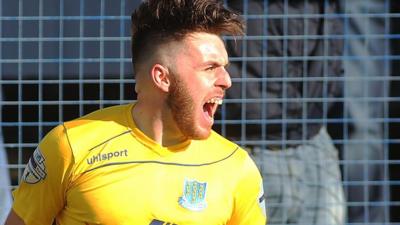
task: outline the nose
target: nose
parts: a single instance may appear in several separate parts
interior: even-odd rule
[[[218,74],[217,75],[216,86],[218,86],[225,90],[226,89],[230,88],[232,85],[232,84],[229,72],[223,67],[222,66]]]

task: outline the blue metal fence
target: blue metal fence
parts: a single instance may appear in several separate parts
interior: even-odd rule
[[[269,82],[309,82],[314,80],[337,81],[345,84],[340,96],[320,99],[262,98],[226,99],[226,105],[237,103],[242,105],[241,117],[230,119],[226,118],[226,106],[222,106],[221,119],[217,121],[218,131],[228,136],[227,126],[232,124],[242,131],[238,143],[242,145],[274,143],[266,138],[265,129],[259,140],[247,139],[246,127],[252,124],[280,123],[284,125],[292,123],[309,123],[320,121],[327,126],[340,152],[344,190],[348,195],[352,189],[362,190],[361,197],[348,201],[349,209],[363,211],[363,221],[348,220],[348,224],[396,224],[400,222],[398,197],[395,193],[399,184],[397,176],[399,161],[395,151],[400,142],[399,132],[400,104],[398,64],[399,30],[394,24],[399,16],[397,5],[389,0],[376,1],[340,0],[340,12],[335,14],[269,14],[268,7],[269,1],[263,1],[263,12],[250,12],[247,0],[243,0],[245,21],[299,18],[317,18],[338,19],[343,22],[343,35],[333,36],[293,35],[286,34],[278,36],[248,34],[238,40],[244,43],[256,40],[324,39],[337,38],[344,40],[344,54],[340,57],[325,55],[314,58],[310,56],[269,56],[266,50],[261,57],[231,57],[230,60],[240,62],[244,65],[248,62],[274,60],[286,62],[293,60],[304,62],[308,60],[342,60],[344,69],[343,77],[311,77],[293,78],[289,77],[269,78],[265,76],[255,79],[244,76],[233,79],[234,85],[241,85],[242,92],[246,82],[264,83]],[[130,102],[134,99],[134,83],[130,55],[130,13],[141,1],[120,0],[116,1],[96,0],[28,0],[0,0],[0,70],[2,93],[2,114],[0,124],[3,130],[4,144],[8,157],[12,188],[16,186],[26,163],[41,138],[53,127],[63,121],[72,119],[102,107]],[[274,121],[247,119],[245,115],[247,104],[265,104],[274,100],[284,103],[298,101],[305,105],[310,101],[322,101],[325,108],[328,103],[335,103],[334,109],[323,108],[324,118],[303,118],[296,120],[285,119]],[[383,192],[382,198],[378,200],[369,198],[374,187],[380,187]],[[371,179],[372,167],[381,167],[379,179]],[[383,219],[377,222],[373,208],[381,208]],[[357,166],[359,175],[353,180],[352,168]],[[354,149],[360,149],[357,156],[353,156]],[[356,129],[359,133],[357,137],[351,136]],[[372,146],[375,150],[367,151]]]

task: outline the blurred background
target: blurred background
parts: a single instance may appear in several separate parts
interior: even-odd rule
[[[284,128],[296,124],[304,125],[318,122],[326,126],[339,152],[342,182],[347,201],[347,224],[400,224],[400,38],[400,2],[392,0],[346,0],[334,1],[338,6],[337,11],[324,11],[317,13],[290,14],[288,10],[283,9],[281,13],[274,13],[269,7],[271,0],[257,1],[263,8],[254,11],[249,0],[240,0],[241,7],[240,11],[247,22],[279,20],[283,24],[292,19],[303,19],[324,18],[341,24],[339,32],[333,35],[319,35],[307,34],[307,25],[303,34],[291,34],[290,27],[280,35],[272,36],[266,33],[255,33],[248,29],[245,36],[237,38],[238,46],[245,53],[249,42],[258,41],[263,55],[254,56],[250,53],[231,56],[230,61],[243,67],[232,78],[235,93],[241,93],[227,99],[222,107],[215,126],[217,131],[243,146],[256,144],[267,145],[274,142],[285,145],[281,140],[267,140],[270,124],[278,124]],[[38,143],[48,131],[63,121],[70,120],[103,107],[131,102],[135,99],[134,86],[134,74],[131,67],[130,46],[130,13],[141,2],[137,0],[0,0],[0,37],[1,115],[0,123],[4,142],[0,147],[7,155],[1,155],[0,168],[10,174],[0,172],[0,182],[6,190],[11,190],[17,186],[26,164]],[[247,77],[246,65],[255,62],[262,64],[270,60],[281,62],[284,67],[294,62],[304,66],[311,60],[321,61],[323,66],[333,61],[340,62],[341,68],[340,76],[324,73],[319,76],[303,77],[299,80],[282,75],[271,79],[264,72],[255,77]],[[255,98],[247,94],[250,82],[262,89],[268,87],[269,82],[277,82],[284,86],[294,82],[302,82],[303,93],[307,91],[307,83],[316,79],[325,87],[330,82],[337,82],[339,87],[334,95],[327,94],[315,99],[301,95],[292,100],[290,93],[282,92],[282,96],[277,99],[267,96]],[[276,56],[268,54],[270,40],[286,43],[295,40],[318,40],[330,46],[329,40],[339,40],[340,55],[329,55],[329,51],[319,56],[312,56],[305,54]],[[270,101],[282,103],[283,115],[290,114],[287,102],[295,101],[306,108],[309,102],[316,101],[321,105],[322,118],[308,118],[304,112],[301,117],[293,119],[284,116],[271,120],[266,119],[267,109],[259,119],[248,118],[250,104],[260,104],[267,108]],[[261,135],[256,140],[248,134],[254,129]],[[329,4],[331,0],[320,0],[321,8]],[[283,0],[283,6],[289,7],[293,0]],[[282,44],[283,51],[288,50],[287,44]],[[0,203],[0,207],[6,208],[8,203]],[[228,44],[233,38],[225,37]],[[0,202],[8,199],[0,197]]]

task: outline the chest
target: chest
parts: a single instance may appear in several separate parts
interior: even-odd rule
[[[136,163],[129,163],[122,165],[111,165],[93,170],[83,174],[76,180],[67,193],[65,216],[90,224],[163,224],[163,223],[192,225],[199,224],[226,224],[233,210],[233,195],[235,183],[235,177],[223,163],[205,166],[197,166],[174,163],[165,163],[153,161]]]

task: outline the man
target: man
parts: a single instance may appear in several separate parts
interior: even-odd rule
[[[388,125],[388,121],[380,118],[387,118],[389,111],[384,109],[388,102],[390,77],[390,60],[388,56],[391,50],[390,27],[390,17],[383,17],[378,15],[387,15],[391,10],[390,4],[386,1],[380,0],[358,1],[350,1],[340,0],[342,10],[347,16],[345,21],[346,33],[344,40],[345,44],[344,77],[344,88],[343,95],[346,100],[343,104],[344,124],[342,130],[345,134],[340,134],[338,138],[342,135],[348,139],[343,142],[343,168],[343,180],[347,185],[346,190],[348,205],[348,223],[370,223],[383,224],[389,221],[390,204],[381,204],[390,201],[390,189],[388,183],[388,145],[385,140],[389,139],[388,134],[383,128]],[[383,38],[373,38],[376,34]]]
[[[4,224],[11,207],[12,201],[10,189],[10,183],[9,168],[7,154],[6,150],[4,146],[3,137],[3,133],[1,129],[0,130],[0,224]],[[2,94],[2,90],[0,87],[0,101],[3,101]],[[2,109],[1,105],[0,109]]]
[[[237,14],[228,10],[219,2],[212,0],[203,1],[189,0],[150,0],[142,3],[132,16],[132,54],[136,77],[137,103],[107,108],[56,127],[42,140],[29,162],[20,185],[13,193],[15,201],[6,225],[32,224],[43,225],[52,223],[73,225],[84,224],[237,224],[265,224],[262,180],[256,167],[245,151],[212,131],[213,118],[218,106],[223,100],[225,90],[231,86],[231,80],[225,68],[229,61],[221,35],[242,33],[243,26]]]

